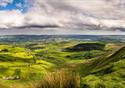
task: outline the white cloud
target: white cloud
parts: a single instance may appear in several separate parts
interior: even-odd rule
[[[17,3],[16,6],[17,8],[21,8],[22,6],[22,4],[21,3]]]
[[[71,26],[67,24],[76,24],[80,23],[85,24],[103,25],[109,27],[116,26],[114,27],[120,26],[124,27],[125,13],[124,8],[120,6],[125,6],[124,1],[125,3],[125,0],[93,0],[89,1],[91,0],[65,0],[61,1],[55,0],[36,0],[36,2],[34,6],[33,12],[34,12],[41,16],[42,15],[44,15],[46,17],[55,19],[58,23],[60,23],[65,26]]]
[[[25,17],[21,12],[17,10],[12,10],[14,11],[0,11],[0,21],[1,19],[0,23],[0,27],[2,28],[6,27],[4,28],[7,28],[15,26],[22,26],[24,23],[24,17]]]
[[[0,0],[0,6],[5,7],[7,5],[12,3],[14,1],[12,0]]]
[[[125,5],[125,0],[90,0],[61,0],[63,1],[55,0],[29,0],[31,1],[26,0],[28,4],[29,3],[32,3],[33,7],[29,9],[29,12],[24,14],[19,11],[20,10],[6,11],[0,11],[0,28],[7,28],[24,26],[29,25],[43,25],[41,26],[48,25],[57,25],[63,28],[61,29],[55,29],[53,30],[63,32],[65,33],[66,31],[70,31],[70,32],[75,30],[81,33],[82,30],[91,30],[89,29],[83,29],[85,25],[93,25],[110,28],[115,27],[120,27],[125,28],[125,13],[124,9]],[[8,3],[10,3],[13,1],[11,0],[2,0],[5,1]],[[18,7],[21,7],[21,4],[17,4]],[[66,30],[63,29],[65,28]],[[110,29],[109,30],[110,32]],[[79,30],[81,31],[78,31]]]

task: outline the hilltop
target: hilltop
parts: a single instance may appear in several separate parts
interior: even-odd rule
[[[82,43],[78,44],[72,47],[66,48],[67,51],[75,52],[80,51],[85,51],[98,50],[104,50],[105,44],[97,43]]]

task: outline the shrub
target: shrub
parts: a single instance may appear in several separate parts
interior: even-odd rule
[[[36,86],[35,88],[80,88],[80,79],[79,75],[76,75],[75,73],[63,71],[60,71],[52,73],[47,73],[43,78]]]

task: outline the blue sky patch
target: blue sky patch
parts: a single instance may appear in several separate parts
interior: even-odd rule
[[[11,3],[9,3],[5,6],[0,6],[0,10],[12,10],[17,9],[24,13],[28,11],[28,8],[31,6],[28,4],[29,3],[24,0],[13,0],[13,2]]]

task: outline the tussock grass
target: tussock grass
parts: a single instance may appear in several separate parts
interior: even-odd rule
[[[0,83],[0,88],[8,88],[10,87],[3,85],[5,84]]]
[[[74,73],[65,71],[57,71],[59,72],[49,73],[45,74],[43,78],[34,88],[80,88],[80,76]]]

